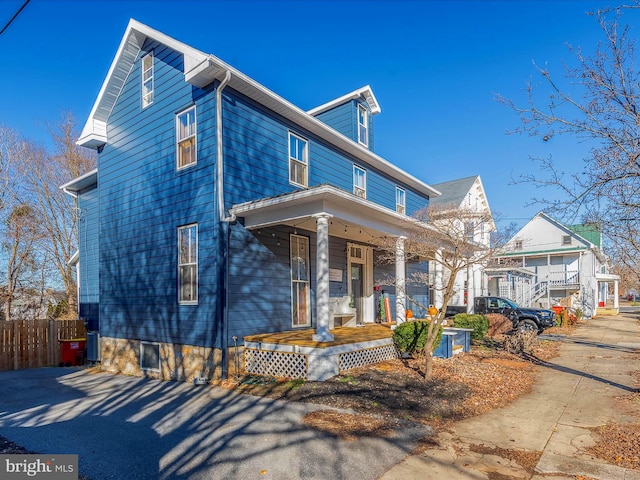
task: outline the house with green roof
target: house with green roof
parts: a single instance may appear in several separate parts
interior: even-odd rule
[[[604,252],[601,229],[596,224],[565,225],[541,211],[511,238],[505,248],[505,252],[501,259],[502,263],[517,266],[522,273],[519,277],[527,279],[524,288],[513,288],[517,275],[509,275],[497,273],[487,279],[490,294],[508,297],[522,305],[549,308],[554,305],[562,305],[582,309],[584,316],[589,317],[606,312],[618,312],[618,290],[619,276],[609,273],[609,261]]]

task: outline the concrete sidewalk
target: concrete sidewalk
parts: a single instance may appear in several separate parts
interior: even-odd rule
[[[595,318],[580,326],[571,337],[557,336],[552,338],[562,343],[560,356],[539,367],[539,378],[530,394],[525,395],[509,406],[456,424],[454,433],[438,435],[439,447],[418,455],[408,457],[382,476],[379,480],[448,479],[531,478],[537,480],[563,479],[581,476],[598,479],[640,480],[640,472],[609,465],[585,453],[584,448],[594,444],[594,435],[590,429],[610,422],[623,423],[640,422],[640,418],[631,417],[615,409],[614,397],[634,392],[634,379],[630,372],[638,369],[640,357],[640,324],[637,314],[621,314],[616,316]],[[500,447],[500,449],[542,452],[533,476],[516,463],[497,455],[472,452],[469,446]]]

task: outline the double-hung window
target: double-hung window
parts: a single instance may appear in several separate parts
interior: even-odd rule
[[[306,187],[308,186],[308,141],[299,136],[289,132],[289,179],[290,183]]]
[[[353,168],[353,193],[358,196],[362,198],[366,198],[366,170],[358,166],[354,165]]]
[[[179,303],[194,304],[198,302],[198,231],[197,224],[178,227],[178,299]]]
[[[364,146],[368,146],[368,114],[366,108],[361,105],[358,105],[358,142]]]
[[[154,58],[152,52],[143,57],[141,62],[142,68],[142,107],[144,108],[153,103],[154,95]]]
[[[406,193],[404,189],[399,187],[396,187],[396,212],[402,214],[406,214]]]
[[[197,130],[196,119],[196,110],[194,106],[180,113],[176,117],[176,130],[177,152],[177,168],[180,169],[197,163],[197,156],[196,151],[197,147],[196,134]]]

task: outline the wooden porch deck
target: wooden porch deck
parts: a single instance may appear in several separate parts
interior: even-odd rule
[[[322,348],[326,348],[356,343],[366,342],[389,338],[393,337],[393,332],[390,327],[396,323],[370,323],[360,327],[338,327],[330,331],[334,336],[334,340],[330,342],[317,342],[312,339],[315,329],[307,329],[291,331],[252,335],[244,337],[245,342],[282,345],[294,345],[302,347]]]
[[[308,329],[285,332],[253,335],[244,337],[244,369],[246,373],[292,378],[302,378],[310,380],[325,380],[345,370],[398,357],[398,353],[392,339],[391,324],[367,324],[361,327],[338,327],[329,331],[335,336],[332,342],[318,342],[311,339],[316,329]]]

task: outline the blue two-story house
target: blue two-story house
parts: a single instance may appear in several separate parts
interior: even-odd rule
[[[439,192],[373,152],[373,118],[381,109],[370,87],[366,86],[309,111],[302,110],[214,56],[191,47],[138,22],[131,20],[77,144],[98,151],[98,168],[61,187],[77,198],[80,211],[78,268],[80,316],[99,334],[102,365],[106,370],[176,379],[225,377],[231,358],[228,352],[250,335],[314,328],[313,342],[330,344],[334,327],[344,322],[360,326],[379,321],[379,294],[375,281],[388,271],[402,281],[411,271],[427,269],[427,262],[405,260],[402,245],[408,218]],[[394,314],[401,321],[407,309],[405,291],[427,300],[426,287],[408,286],[406,290],[390,289]],[[395,265],[377,265],[375,243],[381,237],[397,239],[398,251]]]

